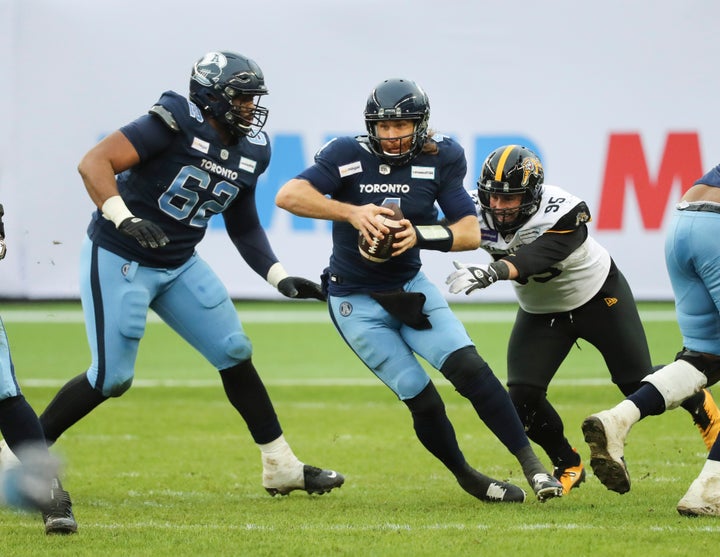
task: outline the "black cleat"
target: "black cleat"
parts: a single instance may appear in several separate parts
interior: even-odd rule
[[[332,489],[341,487],[345,481],[344,476],[332,470],[326,470],[305,464],[303,467],[303,481],[295,484],[289,483],[283,485],[272,487],[265,487],[266,491],[272,496],[279,495],[286,495],[295,490],[303,490],[310,494],[322,494],[330,492]]]
[[[51,500],[48,506],[42,513],[43,519],[45,523],[45,531],[47,535],[59,534],[63,535],[72,534],[77,532],[78,526],[72,511],[72,505],[70,497],[67,491],[63,490],[58,480],[54,478],[51,490]]]
[[[494,479],[483,474],[468,465],[460,474],[456,474],[456,478],[460,486],[471,495],[483,501],[490,502],[502,502],[521,503],[525,501],[526,494],[524,490],[512,484]]]

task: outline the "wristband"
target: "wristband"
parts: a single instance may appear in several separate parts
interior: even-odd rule
[[[267,274],[266,281],[270,284],[275,288],[277,288],[280,281],[289,276],[287,272],[279,262],[275,262],[270,268]]]
[[[454,239],[452,231],[449,227],[441,225],[425,225],[421,226],[414,226],[417,238],[417,248],[426,249],[448,252],[452,247]]]
[[[101,210],[104,217],[114,223],[117,229],[125,219],[134,217],[119,194],[107,199],[103,204]]]
[[[510,272],[508,266],[502,259],[497,261],[493,262],[489,265],[495,272],[497,276],[497,280],[508,280]]]

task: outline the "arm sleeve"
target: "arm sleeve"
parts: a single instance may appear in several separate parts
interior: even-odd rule
[[[147,113],[119,129],[126,136],[136,150],[141,160],[146,160],[166,149],[176,137],[176,133],[170,128],[158,117]]]
[[[569,212],[560,218],[554,225],[535,240],[520,247],[513,255],[496,258],[501,259],[505,258],[515,266],[519,274],[518,279],[524,279],[532,275],[542,273],[554,264],[565,259],[586,241],[589,233],[586,224],[590,219],[590,214],[586,204],[581,202]]]
[[[222,213],[227,231],[230,238],[247,264],[259,275],[265,280],[270,267],[278,261],[259,219],[255,202],[255,193],[253,189],[241,195],[235,202]]]

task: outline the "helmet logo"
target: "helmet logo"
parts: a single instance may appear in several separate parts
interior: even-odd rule
[[[222,72],[222,70],[227,64],[227,59],[224,54],[217,52],[212,52],[207,54],[195,65],[192,78],[203,86],[211,86],[217,82]]]
[[[527,157],[522,162],[522,166],[523,176],[521,184],[523,186],[527,186],[531,175],[537,177],[542,169],[542,165],[539,159],[535,158],[531,158]]]

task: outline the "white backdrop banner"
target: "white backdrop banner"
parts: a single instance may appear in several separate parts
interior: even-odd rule
[[[267,102],[274,160],[258,185],[259,212],[277,254],[290,273],[318,279],[330,253],[329,223],[297,218],[274,207],[276,189],[311,162],[313,153],[332,136],[364,133],[362,113],[367,95],[375,84],[389,77],[413,78],[428,92],[431,102],[431,128],[457,138],[465,147],[469,169],[466,186],[473,188],[483,159],[496,145],[519,142],[533,148],[544,160],[547,182],[564,187],[587,201],[593,215],[592,234],[609,249],[640,300],[673,299],[663,259],[664,230],[672,207],[684,189],[720,160],[720,134],[716,113],[720,76],[716,66],[720,37],[716,31],[720,5],[716,0],[608,0],[597,2],[515,0],[510,6],[482,0],[303,0],[230,1],[226,0],[0,0],[0,117],[0,201],[5,205],[8,256],[0,265],[0,298],[78,298],[78,253],[93,206],[75,169],[81,157],[99,138],[144,113],[168,88],[186,94],[191,65],[208,50],[235,50],[255,59],[263,69],[270,92]],[[220,274],[233,297],[255,299],[280,297],[245,265],[217,220],[198,250]],[[452,260],[487,261],[483,253],[426,253],[425,270],[439,284],[452,269]],[[509,284],[500,284],[472,298],[500,301],[514,298]]]

